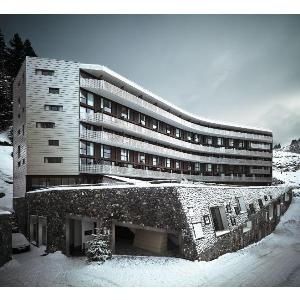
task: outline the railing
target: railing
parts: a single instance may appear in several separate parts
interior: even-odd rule
[[[247,133],[236,131],[227,130],[223,129],[217,129],[195,124],[170,113],[163,109],[128,92],[106,81],[93,79],[80,78],[80,83],[81,87],[90,88],[97,90],[103,90],[109,93],[126,100],[134,107],[139,106],[145,110],[155,114],[159,118],[163,116],[167,119],[176,124],[181,128],[187,130],[193,131],[200,134],[207,134],[220,136],[254,140],[262,141],[272,143],[272,137],[264,135],[260,135],[252,133]],[[223,124],[219,124],[220,126]]]
[[[97,164],[93,164],[89,165],[82,164],[80,167],[80,173],[98,174],[117,175],[122,176],[133,177],[148,178],[178,180],[186,179],[198,181],[213,182],[233,182],[256,183],[261,182],[268,183],[272,181],[271,177],[259,177],[251,176],[253,177],[239,176],[227,176],[223,175],[219,176],[210,176],[192,175],[173,173],[165,172],[161,171],[137,169],[132,167],[124,167],[108,165]]]
[[[158,141],[163,144],[172,146],[191,151],[194,151],[206,153],[234,155],[246,156],[268,158],[272,158],[272,153],[266,152],[257,151],[253,151],[234,149],[227,149],[224,147],[214,147],[195,144],[180,140],[151,130],[146,128],[112,116],[106,114],[100,113],[96,113],[92,114],[85,114],[80,116],[80,120],[91,123],[100,125],[105,125],[114,129],[119,130],[120,129],[128,134],[145,138],[145,137],[149,140],[157,142]]]
[[[270,175],[270,171],[272,170],[268,169],[269,170],[262,169],[252,168],[251,166],[250,170],[250,174],[259,174]]]
[[[231,164],[240,165],[271,166],[272,162],[268,161],[260,160],[234,159],[235,158],[224,158],[210,157],[197,155],[186,153],[171,149],[147,143],[111,133],[100,131],[83,130],[80,134],[80,138],[94,142],[103,143],[107,145],[123,148],[144,153],[152,154],[180,160],[207,163]]]

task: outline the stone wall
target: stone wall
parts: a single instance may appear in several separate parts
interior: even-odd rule
[[[17,224],[18,224],[19,232],[20,232],[26,236],[27,236],[28,230],[28,206],[27,199],[24,197],[20,197],[22,198],[13,198],[13,208],[15,212],[16,216]]]
[[[11,259],[12,251],[12,228],[10,218],[10,214],[1,214],[1,211],[0,213],[0,267],[5,263]]]
[[[269,220],[268,216],[269,206],[274,204],[281,203],[281,214],[286,210],[291,200],[291,194],[286,186],[270,187],[238,187],[206,186],[171,184],[161,184],[150,186],[113,186],[69,188],[54,188],[42,191],[29,192],[26,196],[28,203],[28,214],[47,217],[47,247],[48,251],[62,250],[66,254],[66,219],[70,216],[82,216],[99,220],[100,227],[110,229],[107,234],[112,235],[114,221],[176,232],[181,235],[181,256],[187,259],[211,260],[225,253],[237,250],[260,239],[273,231],[280,217],[275,214],[273,219]],[[228,230],[220,233],[215,231],[210,209],[213,206],[225,206],[230,205],[231,210],[226,211],[225,221],[228,225]],[[247,210],[238,214],[234,209],[237,205],[238,197],[243,197]],[[202,229],[203,234],[200,238],[195,235],[195,223]],[[245,233],[244,224],[252,220],[252,228]],[[210,223],[205,225],[203,216],[208,216]],[[249,204],[253,204],[255,212],[251,213],[249,209]],[[258,199],[262,199],[263,208],[259,206]],[[290,197],[283,198],[287,192]],[[230,223],[233,218],[236,224]]]

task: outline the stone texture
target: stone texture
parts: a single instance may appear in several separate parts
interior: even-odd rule
[[[10,219],[10,215],[0,215],[0,267],[5,263],[11,259],[12,251],[12,228]]]
[[[112,226],[114,221],[178,232],[181,236],[181,256],[187,259],[211,260],[225,253],[237,250],[262,238],[273,231],[280,218],[275,215],[271,221],[266,216],[270,206],[279,201],[282,205],[282,211],[286,210],[291,200],[291,193],[287,187],[254,187],[248,188],[216,187],[189,185],[175,185],[155,185],[148,187],[143,186],[111,187],[68,189],[52,189],[27,193],[26,198],[28,202],[28,214],[47,217],[47,247],[48,251],[62,250],[66,254],[66,217],[71,216],[82,216],[99,219],[102,228],[110,235],[113,231]],[[223,203],[231,205],[231,212],[226,212],[226,217],[228,224],[228,232],[218,237],[214,228],[209,207],[225,205]],[[236,215],[234,208],[237,204],[236,197],[244,197],[247,208],[249,204],[253,204],[256,212],[252,215],[249,211]],[[195,239],[193,223],[201,223],[203,231],[203,238]],[[252,221],[252,229],[243,234],[243,226],[248,220]],[[264,199],[265,195],[272,195],[272,200],[264,201],[262,210],[258,203],[258,199]],[[211,223],[205,226],[203,216],[208,215]],[[236,219],[236,225],[231,225],[231,217]],[[288,201],[284,200],[285,192],[289,193]],[[109,235],[110,244],[112,248],[112,237]]]

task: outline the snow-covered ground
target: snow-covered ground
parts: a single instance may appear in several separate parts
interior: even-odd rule
[[[13,186],[12,182],[13,178],[13,159],[11,156],[12,150],[13,152],[12,146],[4,146],[0,145],[0,196],[3,192],[5,195],[4,197],[0,197],[0,208],[12,208]],[[0,135],[0,141],[5,142],[9,142],[9,140],[7,136],[7,132],[1,132]]]
[[[42,256],[44,249],[32,246],[31,252],[14,255],[12,260],[0,268],[0,286],[178,286],[300,286],[300,188],[294,191],[298,194],[293,200],[290,207],[281,220],[274,232],[259,242],[237,252],[226,254],[211,262],[193,262],[176,258],[152,257],[115,256],[103,264],[87,263],[85,257],[67,257],[59,252]],[[300,181],[300,171],[293,172],[289,169],[285,170],[275,167],[273,175],[279,179],[299,185]],[[274,161],[281,158],[282,164],[289,164],[290,154],[286,152],[288,154],[281,153],[274,155]]]
[[[116,256],[103,264],[87,263],[85,258],[67,257],[59,252],[42,256],[44,250],[33,246],[30,252],[14,255],[14,259],[0,269],[0,286],[300,286],[300,191],[299,196],[295,197],[290,207],[273,233],[259,242],[237,252],[226,254],[211,262],[193,262],[176,258]]]

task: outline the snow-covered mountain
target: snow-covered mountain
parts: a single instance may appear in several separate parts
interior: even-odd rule
[[[11,146],[6,145],[11,143],[8,137],[8,131],[0,132],[0,208],[12,208],[13,186],[13,159],[11,154],[13,150]]]

